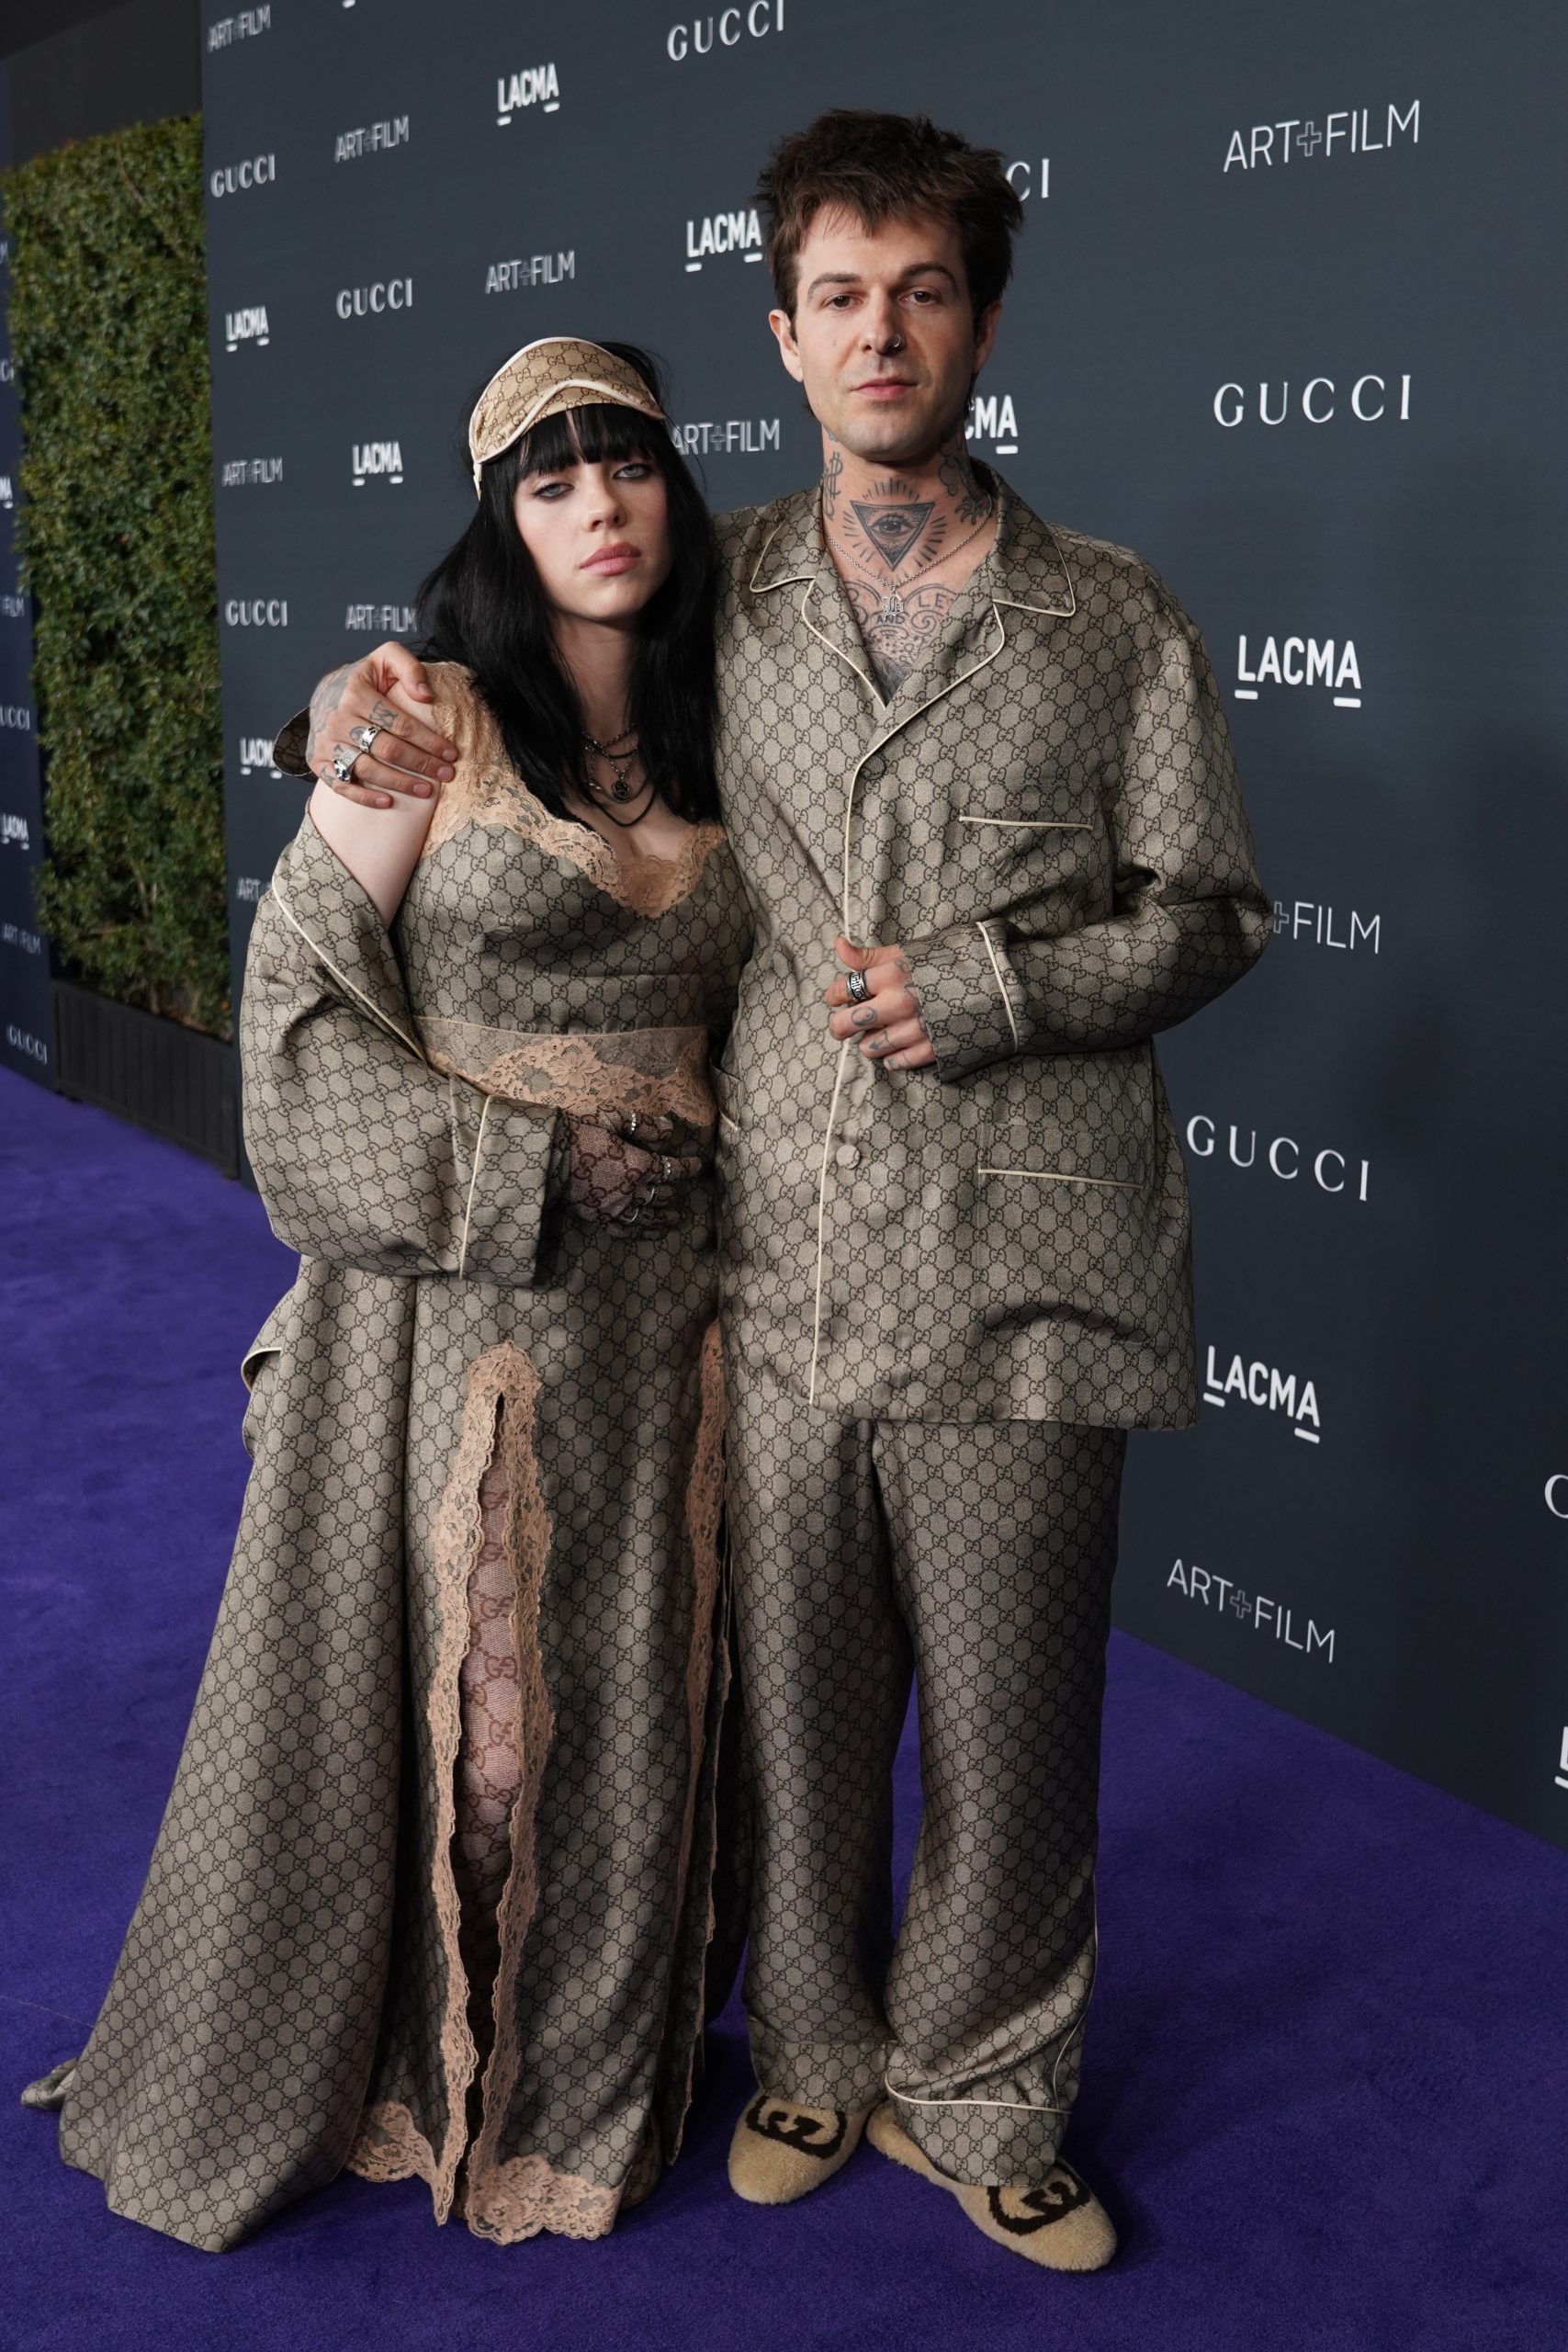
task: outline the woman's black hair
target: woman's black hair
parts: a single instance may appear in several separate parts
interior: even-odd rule
[[[643,761],[665,804],[693,822],[719,816],[714,746],[716,563],[709,515],[694,479],[663,424],[629,408],[602,403],[545,419],[519,442],[483,466],[477,511],[468,528],[421,585],[417,606],[422,657],[463,664],[498,721],[509,761],[535,796],[557,817],[570,817],[564,792],[581,774],[583,721],[577,690],[558,651],[545,592],[514,519],[513,500],[518,482],[533,472],[642,458],[656,465],[666,484],[672,560],[671,574],[642,612],[639,645],[630,681],[627,723],[637,730]],[[664,407],[656,363],[636,346],[610,342],[603,346],[631,365]]]

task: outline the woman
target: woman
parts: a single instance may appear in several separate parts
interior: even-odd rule
[[[237,1550],[170,1807],[110,1991],[86,2051],[28,2095],[62,2109],[62,2153],[103,2178],[112,2208],[203,2248],[223,2249],[344,2165],[377,2180],[419,2176],[481,2236],[601,2235],[676,2154],[700,2030],[723,1662],[717,1544],[721,1404],[707,1168],[715,1122],[706,1072],[748,945],[749,914],[719,823],[711,750],[713,565],[705,511],[665,430],[651,365],[632,349],[549,338],[505,363],[469,423],[479,511],[421,594],[442,726],[459,754],[439,797],[370,814],[321,786],[256,916],[242,1019],[248,1149],[276,1232],[303,1253],[299,1279],[248,1352],[253,1473]]]

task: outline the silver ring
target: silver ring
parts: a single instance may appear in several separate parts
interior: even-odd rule
[[[628,1117],[625,1130],[626,1139],[630,1140],[635,1137],[637,1129],[639,1115],[635,1110]]]
[[[661,1160],[661,1180],[667,1183],[671,1181],[673,1171],[673,1162],[668,1156],[662,1156]]]
[[[863,971],[854,970],[848,974],[846,979],[846,993],[850,1003],[858,1005],[863,1004],[868,1000],[871,992]]]
[[[353,769],[360,754],[358,751],[348,752],[340,748],[333,756],[331,763],[332,773],[339,783],[346,783],[352,780]]]
[[[349,730],[350,741],[357,744],[362,752],[369,752],[378,733],[385,730],[372,723],[367,722]]]
[[[643,1204],[639,1202],[621,1213],[618,1221],[634,1223],[638,1220]]]

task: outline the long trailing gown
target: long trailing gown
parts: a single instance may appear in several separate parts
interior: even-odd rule
[[[671,1231],[583,1225],[558,1208],[565,1121],[640,1122],[673,1152],[711,1154],[715,1116],[706,1068],[728,1019],[750,917],[721,828],[694,828],[678,862],[625,867],[596,832],[549,816],[506,764],[496,727],[460,669],[434,669],[438,724],[460,750],[392,934],[306,818],[256,914],[242,1019],[247,1147],[276,1232],[303,1254],[299,1278],[246,1356],[254,1464],[237,1547],[169,1807],[111,1985],[86,2050],[31,2088],[31,2104],[60,2106],[62,2154],[102,2178],[112,2209],[205,2249],[224,2249],[345,2165],[374,2179],[424,2178],[440,2221],[456,2208],[483,2237],[599,2236],[675,2155],[691,2088],[711,1926],[718,1730],[728,1679],[720,1566],[722,1402],[711,1205],[705,1187]]]

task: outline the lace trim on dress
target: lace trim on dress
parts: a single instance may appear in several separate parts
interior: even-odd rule
[[[544,2231],[574,2238],[592,2239],[609,2233],[624,2194],[553,2168],[542,2155],[514,2158],[501,2167],[486,2197],[488,2225],[479,2232],[497,2243],[513,2243]],[[434,2163],[430,2144],[401,2101],[387,2101],[367,2110],[346,2167],[370,2181],[384,2184],[415,2177],[430,2181]],[[474,2227],[471,2191],[455,2200]]]
[[[513,1637],[520,1679],[518,1747],[525,1760],[511,1829],[514,1883],[519,1843],[527,1847],[527,1908],[532,1912],[532,1807],[553,1726],[538,1652],[536,1601],[551,1536],[532,1446],[539,1377],[525,1354],[507,1341],[482,1353],[469,1368],[459,1438],[432,1531],[442,1626],[429,1703],[438,1797],[433,1891],[446,1964],[446,1984],[440,2041],[446,2097],[446,2129],[439,2158],[404,2109],[407,2128],[387,2124],[388,2108],[370,2110],[382,2143],[366,2145],[366,2132],[350,2157],[354,2169],[385,2180],[419,2173],[430,2185],[438,2222],[452,2211],[457,2173],[468,2142],[467,2099],[479,2061],[469,2018],[461,1899],[454,1865],[457,1765],[462,1738],[461,1669],[470,1644],[469,1583],[485,1542],[483,1483],[493,1464],[505,1478],[507,1549],[519,1563]],[[498,2045],[484,2078],[488,2096],[504,2022],[497,1973]],[[397,2169],[388,2170],[389,2132]],[[503,1912],[519,1890],[509,1885]],[[525,1633],[533,1645],[531,1658],[524,1651]]]
[[[514,1736],[519,1677],[513,1622],[517,1579],[508,1540],[510,1487],[500,1447],[506,1406],[498,1404],[497,1451],[481,1479],[479,1492],[482,1539],[468,1579],[468,1645],[459,1673],[462,1733],[456,1770],[453,1866],[460,1901],[460,1941],[468,1990],[468,2018],[483,2064],[494,2046],[493,1994],[499,1961],[499,1907],[510,1866],[512,1813],[522,1787],[523,1768]]]
[[[517,1675],[512,1744],[517,1759],[516,1791],[511,1812],[508,1867],[498,1912],[498,1941],[492,1998],[494,2042],[483,2077],[479,2132],[468,2161],[466,2214],[470,2230],[503,2244],[546,2227],[571,2235],[600,2235],[612,2225],[621,2193],[555,2173],[543,2157],[530,2155],[501,2163],[499,2146],[521,2066],[516,1992],[522,1953],[536,1904],[536,1814],[554,1726],[539,1635],[540,1600],[551,1535],[532,1443],[537,1378],[527,1365],[530,1383],[521,1420],[512,1396],[500,1416],[496,1459],[507,1480],[508,1555],[513,1564],[511,1645]],[[490,1352],[525,1365],[527,1361],[509,1344]]]
[[[663,2169],[656,2127],[651,2127],[625,2182],[610,2188],[557,2169],[536,2153],[501,2160],[498,2151],[521,2071],[516,1984],[536,1900],[535,1816],[554,1728],[539,1635],[539,1608],[552,1537],[533,1442],[540,1383],[529,1360],[509,1341],[487,1351],[469,1367],[460,1434],[433,1529],[442,1620],[429,1709],[440,1792],[434,1893],[447,1970],[440,2046],[448,2111],[439,2156],[403,2101],[379,2101],[365,2110],[346,2167],[373,2182],[421,2177],[430,2188],[438,2222],[458,2210],[474,2233],[507,2245],[544,2231],[585,2240],[608,2234],[625,2199],[644,2196]],[[685,1500],[694,1591],[686,1679],[690,1758],[675,1910],[677,1923],[684,1906],[701,1779],[720,1560],[724,1408],[722,1361],[716,1323],[706,1332],[701,1356],[699,1419]],[[477,2135],[471,2134],[470,2092],[482,2063]],[[680,2112],[689,2106],[697,2041],[693,2039]],[[714,1924],[709,1871],[707,1934]]]
[[[363,2111],[355,2139],[345,2162],[345,2168],[373,2182],[385,2183],[418,2177],[434,2188],[438,2166],[431,2143],[414,2122],[409,2109],[400,2101],[378,2102]]]
[[[581,1033],[533,1032],[435,1016],[422,1024],[432,1066],[494,1095],[525,1105],[553,1107],[570,1115],[591,1119],[674,1116],[705,1134],[712,1131],[717,1113],[707,1072],[708,1035],[705,1028],[638,1029],[627,1032]]]
[[[499,2244],[513,2244],[544,2231],[583,2241],[609,2234],[622,2202],[623,2187],[608,2188],[556,2169],[541,2155],[527,2154],[490,2168],[483,2178],[482,2207],[478,2203],[479,2190],[470,2186],[466,2208],[468,2226],[475,2233]]]
[[[630,853],[625,859],[591,826],[551,816],[506,763],[499,725],[463,672],[446,665],[433,673],[439,692],[430,720],[459,746],[454,778],[443,786],[420,856],[427,856],[468,823],[504,828],[533,842],[545,854],[576,867],[606,895],[646,917],[660,916],[694,891],[711,852],[726,838],[723,826],[714,821],[692,827],[676,858],[666,860]]]

